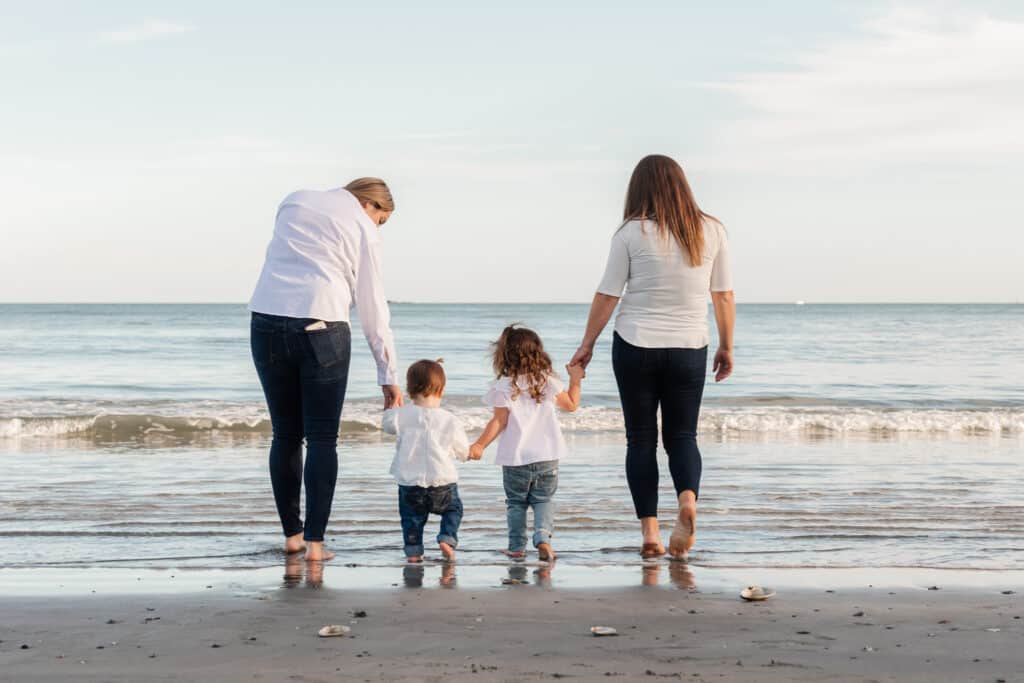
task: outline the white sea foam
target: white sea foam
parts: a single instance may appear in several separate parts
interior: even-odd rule
[[[1024,434],[1024,408],[952,409],[901,408],[894,409],[817,405],[813,407],[767,407],[755,406],[705,407],[699,429],[705,434],[738,435],[809,435],[822,437],[864,434],[957,434],[961,435]],[[21,413],[0,417],[0,439],[41,437],[91,437],[112,440],[209,433],[261,434],[270,432],[269,420],[263,405],[246,403],[186,402],[156,402],[145,405],[100,405],[90,412],[85,405],[48,405],[49,412],[39,405],[23,405]],[[621,434],[623,427],[621,411],[617,406],[588,406],[561,417],[563,428],[569,434]],[[351,401],[344,409],[341,433],[379,432],[381,412],[378,401]],[[490,416],[489,409],[482,407],[457,403],[450,408],[471,432],[482,429]],[[61,409],[71,414],[51,414]]]

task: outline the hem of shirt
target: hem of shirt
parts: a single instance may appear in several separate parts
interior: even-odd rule
[[[342,322],[351,324],[350,318],[333,319],[329,316],[319,316],[312,312],[304,314],[296,311],[283,309],[277,309],[273,307],[266,307],[259,305],[255,305],[250,302],[247,306],[248,312],[297,319],[307,319],[320,320],[331,323]]]
[[[616,326],[613,331],[629,344],[640,348],[657,349],[668,349],[672,348],[693,349],[700,349],[708,346],[710,342],[709,334],[701,337],[679,338],[672,340],[679,343],[661,344],[654,345],[639,342],[636,338]],[[699,341],[696,343],[692,342],[695,338]]]
[[[535,464],[545,462],[559,461],[566,456],[556,456],[554,457],[548,457],[529,460],[518,462],[503,462],[497,458],[494,464],[504,467],[506,466],[511,467],[515,467]]]
[[[418,487],[425,488],[446,486],[458,483],[458,479],[441,481],[434,483],[405,483],[396,478],[394,483],[398,486],[413,487]]]

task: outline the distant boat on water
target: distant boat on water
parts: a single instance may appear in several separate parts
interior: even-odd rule
[[[795,300],[795,305],[805,305],[805,301],[801,300],[797,300],[796,302]]]

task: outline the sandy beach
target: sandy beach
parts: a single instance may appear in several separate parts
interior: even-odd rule
[[[922,574],[884,586],[857,582],[872,579],[872,571],[806,573],[777,570],[770,578],[782,581],[777,596],[766,603],[743,603],[732,588],[733,577],[663,565],[628,571],[639,580],[632,586],[574,588],[530,567],[521,567],[522,584],[510,585],[499,567],[456,569],[450,575],[439,565],[416,570],[371,568],[381,588],[367,589],[368,573],[330,567],[330,582],[295,569],[276,585],[264,585],[251,573],[157,573],[122,571],[95,582],[102,574],[67,573],[60,577],[3,575],[6,590],[78,577],[76,586],[52,586],[54,595],[35,597],[0,596],[0,681],[129,681],[530,680],[555,678],[635,680],[657,678],[700,681],[1024,681],[1024,651],[1019,646],[1024,628],[1024,603],[1011,585],[1020,581],[1016,573],[995,572],[958,587],[922,585],[943,573]],[[325,624],[344,624],[353,629],[349,637],[322,639],[316,633]],[[596,638],[588,631],[592,625],[614,626],[619,636]],[[963,573],[948,572],[948,579],[965,578]]]

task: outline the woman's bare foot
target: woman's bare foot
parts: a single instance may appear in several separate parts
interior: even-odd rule
[[[306,561],[317,562],[325,562],[334,558],[335,554],[325,548],[323,542],[319,542],[309,541],[307,545],[305,557]]]
[[[556,559],[556,555],[549,543],[540,543],[537,547],[539,559],[543,561],[553,561]]]
[[[293,554],[301,552],[305,550],[306,546],[303,539],[303,533],[302,532],[286,537],[284,545],[284,551],[288,554]]]
[[[685,560],[695,541],[696,521],[696,496],[691,490],[685,490],[678,496],[679,510],[676,523],[670,538],[669,553],[675,559]]]
[[[407,563],[412,564],[420,564],[424,561],[422,556],[411,556],[407,558]]]
[[[650,558],[659,557],[665,554],[665,549],[660,540],[660,531],[657,517],[645,517],[640,519],[643,542],[640,553],[642,558],[646,559]]]
[[[525,551],[519,551],[503,550],[502,553],[509,557],[513,559],[525,559],[526,555]]]
[[[456,553],[454,549],[451,545],[445,542],[439,542],[439,548],[446,561],[454,561],[456,557]]]

